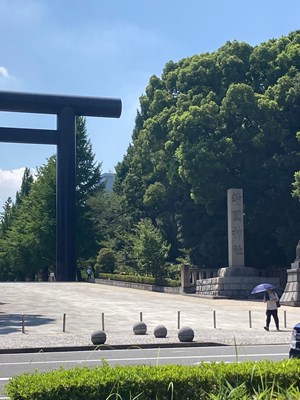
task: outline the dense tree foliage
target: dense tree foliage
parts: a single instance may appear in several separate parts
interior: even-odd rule
[[[0,224],[1,230],[1,234],[0,236],[4,236],[10,225],[12,219],[13,211],[13,202],[10,196],[8,198],[4,204],[3,206],[3,210],[0,214],[1,220],[1,226]]]
[[[115,268],[116,264],[116,259],[114,251],[108,248],[106,248],[102,247],[100,250],[96,260],[96,263],[94,268],[97,276],[100,272],[108,273],[114,273]]]
[[[46,165],[38,169],[36,182],[32,183],[30,191],[22,191],[22,188],[28,185],[23,183],[28,181],[27,170],[25,170],[21,189],[17,195],[13,217],[9,228],[1,239],[1,249],[5,258],[1,258],[1,264],[4,264],[4,270],[10,272],[7,278],[13,278],[19,280],[29,279],[34,280],[37,273],[43,272],[49,266],[55,264],[55,208],[52,204],[55,200],[55,160],[52,156]]]
[[[22,202],[23,198],[24,198],[29,195],[34,178],[29,168],[27,166],[24,171],[20,190],[16,192],[16,199],[15,203],[17,207]]]
[[[161,278],[165,276],[164,270],[170,246],[163,238],[159,230],[154,227],[150,219],[143,219],[138,223],[134,233],[130,238],[132,245],[132,255],[137,268],[136,268],[139,273],[156,277]]]
[[[169,259],[174,262],[179,255],[188,255],[192,262],[199,265],[221,266],[227,264],[227,189],[236,187],[244,190],[246,264],[250,266],[263,267],[270,265],[290,265],[300,233],[300,206],[296,196],[300,197],[300,173],[294,175],[299,169],[300,161],[297,134],[300,123],[300,30],[254,47],[244,42],[228,42],[215,52],[202,54],[166,64],[161,77],[152,76],[146,89],[146,93],[141,97],[131,144],[122,162],[118,164],[115,190],[122,199],[122,211],[129,215],[131,230],[143,218],[150,218],[171,245]]]

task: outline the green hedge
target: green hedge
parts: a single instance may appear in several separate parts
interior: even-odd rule
[[[140,400],[194,400],[209,399],[211,395],[217,395],[224,384],[236,387],[243,384],[249,399],[269,388],[289,389],[293,384],[295,389],[300,387],[300,360],[292,359],[278,362],[267,361],[235,363],[230,364],[220,363],[201,363],[196,366],[178,366],[180,365],[110,367],[105,363],[103,367],[98,367],[93,369],[85,368],[78,368],[67,370],[62,369],[44,373],[26,374],[12,378],[7,386],[7,394],[13,400],[103,400],[112,399],[127,400],[136,398]]]
[[[160,286],[177,287],[181,285],[181,284],[180,280],[174,280],[166,278],[167,279],[159,279],[152,277],[137,275],[131,275],[115,274],[103,273],[99,273],[99,278],[102,279],[109,279],[119,281],[131,282],[147,284]]]

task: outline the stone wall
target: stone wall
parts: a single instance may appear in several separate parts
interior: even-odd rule
[[[181,287],[170,287],[153,285],[140,283],[131,282],[119,281],[107,279],[100,279],[96,278],[94,283],[106,285],[123,287],[135,289],[146,290],[156,292],[163,292],[168,293],[177,294],[181,293]]]
[[[218,277],[207,279],[197,280],[196,285],[196,294],[201,297],[219,298],[238,299],[253,299],[253,295],[251,295],[252,289],[257,285],[263,282],[262,278],[257,276],[226,276],[224,277]],[[268,278],[267,282],[272,284],[279,289],[280,285],[279,278]]]

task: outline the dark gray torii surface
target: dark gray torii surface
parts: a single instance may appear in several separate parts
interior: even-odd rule
[[[14,128],[0,127],[0,142],[43,144],[50,144],[57,145],[57,187],[56,210],[57,231],[56,240],[56,280],[61,281],[71,281],[76,280],[75,214],[75,191],[76,157],[75,116],[91,116],[98,117],[119,118],[121,114],[122,104],[120,99],[89,97],[25,93],[0,91],[0,111],[51,114],[57,114],[57,130]]]

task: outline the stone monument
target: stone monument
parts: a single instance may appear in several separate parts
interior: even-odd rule
[[[287,270],[287,283],[284,291],[280,299],[280,302],[285,305],[289,306],[300,307],[300,241],[299,239],[296,249],[296,256],[295,261],[291,263],[291,268]]]
[[[228,223],[228,251],[229,267],[244,267],[244,238],[243,215],[243,194],[242,189],[229,189],[227,192]]]
[[[244,225],[243,221],[244,217],[243,208],[243,189],[230,188],[227,192],[228,233],[228,266],[219,269],[217,277],[206,279],[198,279],[196,285],[196,293],[201,296],[206,296],[220,298],[241,298],[243,299],[252,298],[251,293],[252,289],[258,284],[263,282],[263,278],[259,275],[258,269],[245,266],[244,235]],[[279,278],[268,278],[268,282],[277,287],[279,286]]]
[[[256,268],[245,267],[244,244],[244,229],[243,194],[243,190],[233,188],[227,190],[227,209],[228,231],[228,267],[222,268],[219,271],[219,276],[253,276],[257,274]]]

